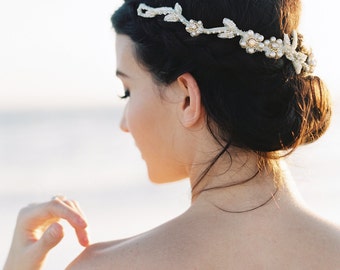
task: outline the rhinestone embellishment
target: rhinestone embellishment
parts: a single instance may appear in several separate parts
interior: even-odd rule
[[[316,61],[315,61],[312,53],[305,54],[297,51],[298,43],[298,35],[295,29],[292,33],[292,40],[288,34],[284,34],[283,40],[273,37],[265,40],[262,35],[251,30],[245,31],[240,30],[233,21],[227,18],[223,18],[223,27],[205,28],[202,21],[188,20],[182,15],[182,8],[177,2],[174,8],[166,7],[153,8],[141,2],[137,10],[138,16],[146,18],[153,18],[159,15],[164,15],[164,21],[169,22],[180,22],[185,25],[185,29],[192,37],[196,37],[202,34],[213,34],[222,39],[231,39],[239,36],[240,40],[239,44],[247,53],[252,54],[259,52],[263,52],[267,58],[278,59],[282,58],[284,56],[293,63],[296,73],[300,74],[302,70],[308,73],[312,73],[314,70]]]

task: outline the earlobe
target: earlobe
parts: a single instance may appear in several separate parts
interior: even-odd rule
[[[202,111],[201,96],[200,90],[196,81],[194,77],[189,73],[184,73],[176,79],[185,95],[181,105],[182,105],[181,110],[181,121],[184,127],[190,128],[194,126],[198,123],[201,118],[203,110]]]

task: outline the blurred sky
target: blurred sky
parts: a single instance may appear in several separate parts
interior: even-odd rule
[[[110,22],[111,13],[123,2],[119,0],[60,0],[56,1],[44,0],[13,0],[9,1],[0,0],[0,110],[12,109],[17,110],[35,108],[68,107],[99,106],[111,106],[117,99],[117,89],[122,87],[114,75],[115,69],[114,34]],[[330,86],[333,95],[339,96],[338,83],[338,67],[340,60],[337,43],[340,39],[338,33],[338,21],[340,2],[336,0],[304,0],[304,10],[301,28],[309,44],[311,44],[318,61],[317,73],[322,75]]]
[[[114,10],[123,2],[116,0],[60,0],[56,1],[44,0],[13,0],[9,1],[0,0],[0,109],[10,108],[14,109],[91,106],[112,104],[116,97],[115,86],[121,86],[115,77],[114,33],[110,21],[110,17]]]

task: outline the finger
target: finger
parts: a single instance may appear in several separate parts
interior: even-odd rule
[[[87,223],[86,220],[85,216],[83,212],[80,207],[78,202],[74,200],[66,200],[66,199],[61,202],[65,204],[68,206],[74,210],[72,211],[74,211],[79,214],[85,223]]]
[[[66,212],[63,214],[59,212],[53,212],[54,216],[56,213],[60,216],[59,217],[64,219],[68,221],[75,230],[78,240],[81,245],[85,247],[89,245],[89,239],[88,234],[86,229],[87,225],[87,223],[81,210],[77,202],[72,200],[68,200],[63,196],[57,196],[54,200],[55,202],[52,201],[52,204],[63,206],[63,208]],[[66,217],[70,214],[76,216],[76,221],[73,220],[72,217],[68,218]],[[69,210],[69,213],[65,213],[68,212]]]
[[[35,250],[35,256],[39,257],[44,258],[48,252],[60,242],[64,236],[63,227],[58,223],[52,223],[48,228],[43,234],[41,238],[36,243],[34,248]]]
[[[66,197],[63,195],[56,195],[52,197],[51,200],[62,200],[60,201],[66,200]]]
[[[63,227],[58,223],[54,223],[50,225],[50,226],[44,233],[39,241],[42,248],[49,249],[53,248],[55,246],[61,241],[64,236]]]
[[[79,242],[82,246],[87,247],[89,244],[90,243],[88,233],[85,227],[85,229],[80,228],[82,229],[75,229],[76,234]],[[73,200],[67,200],[63,202],[70,206],[74,209],[76,209],[81,216],[85,219],[84,215],[80,207],[78,202]]]
[[[59,220],[60,219],[64,219],[70,223],[73,228],[78,229],[83,229],[87,227],[87,224],[85,220],[82,215],[78,213],[78,210],[62,201],[57,199],[45,203],[34,205],[29,206],[21,210],[19,215],[17,224],[21,227],[24,226],[24,229],[31,228],[32,230],[44,224],[49,225]]]
[[[80,215],[84,217],[85,220],[85,216],[80,207],[78,202],[74,200],[67,199],[65,196],[61,195],[55,195],[57,196],[53,196],[51,200],[58,200],[63,202],[74,209],[77,210]]]
[[[84,229],[87,227],[87,223],[85,219],[82,214],[82,213],[79,212],[78,208],[73,205],[69,200],[56,200],[49,202],[47,206],[51,215],[52,216],[61,218],[67,220],[71,225],[73,227],[76,229]]]
[[[20,237],[38,240],[42,238],[44,232],[48,229],[50,225],[62,219],[66,220],[75,230],[79,243],[85,247],[89,245],[89,240],[87,230],[86,232],[87,223],[83,216],[77,203],[64,200],[65,198],[58,197],[46,203],[31,205],[21,210],[17,221],[16,232],[17,237]],[[54,231],[53,227],[58,225],[51,226],[52,233]],[[57,237],[52,237],[52,239],[60,239]],[[48,235],[44,237],[48,237]]]
[[[85,229],[75,229],[76,234],[78,239],[79,244],[85,247],[89,246],[90,242],[87,230]]]
[[[82,210],[78,202],[79,201],[72,201],[74,208],[76,208],[77,209],[79,214],[80,214],[85,218],[84,212]]]
[[[85,216],[80,208],[79,203],[77,201],[73,200],[65,200],[67,199],[63,200],[63,202],[72,208],[80,214],[85,220]]]

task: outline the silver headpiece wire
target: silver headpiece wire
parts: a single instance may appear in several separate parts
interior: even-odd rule
[[[272,36],[269,40],[265,40],[263,35],[256,33],[252,30],[244,31],[240,30],[233,21],[227,18],[223,18],[223,27],[208,28],[204,28],[202,21],[188,20],[182,15],[182,7],[177,2],[174,8],[166,7],[153,8],[141,2],[137,10],[138,16],[146,18],[153,18],[159,15],[164,15],[164,21],[169,22],[180,22],[184,25],[187,32],[193,37],[203,34],[211,35],[212,33],[222,39],[232,39],[238,36],[241,38],[239,43],[241,47],[245,49],[247,53],[252,54],[258,52],[265,52],[266,57],[276,59],[282,58],[284,56],[293,63],[296,73],[300,74],[303,69],[307,73],[313,73],[316,63],[312,53],[305,54],[297,51],[298,43],[298,35],[295,29],[292,33],[292,41],[288,34],[284,34],[283,40]]]

